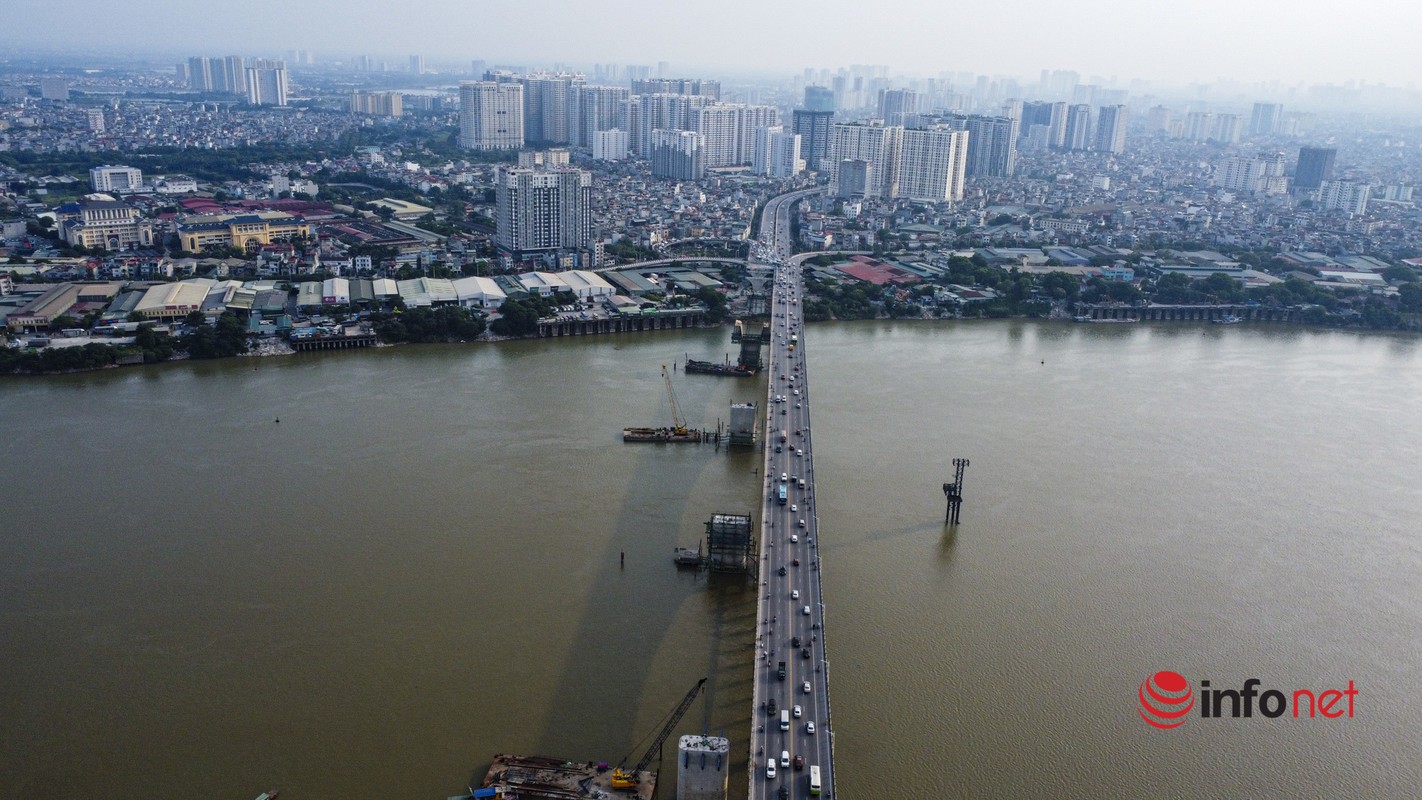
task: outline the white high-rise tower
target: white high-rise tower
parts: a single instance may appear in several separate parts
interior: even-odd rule
[[[460,83],[460,146],[468,149],[483,150],[518,149],[524,147],[524,121],[523,86],[517,83],[485,81],[469,81]]]

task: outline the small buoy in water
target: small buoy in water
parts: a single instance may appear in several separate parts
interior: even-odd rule
[[[275,423],[279,424],[280,422],[279,418],[277,418],[276,420],[275,418]]]

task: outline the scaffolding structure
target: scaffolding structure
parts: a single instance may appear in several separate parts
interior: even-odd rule
[[[771,340],[770,329],[768,323],[762,323],[758,334],[752,332],[754,323],[737,320],[732,331],[731,342],[740,344],[739,364],[749,369],[758,370],[762,368],[761,355],[760,351],[762,346],[769,345]]]
[[[753,534],[752,519],[750,515],[714,514],[706,524],[706,539],[708,546],[708,566],[712,572],[744,572],[753,574],[758,563],[755,557],[756,542]]]

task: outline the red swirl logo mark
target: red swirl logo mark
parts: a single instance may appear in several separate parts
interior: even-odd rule
[[[1184,723],[1195,704],[1193,689],[1182,675],[1172,671],[1162,669],[1141,683],[1139,691],[1140,715],[1150,725],[1159,729],[1172,729]]]

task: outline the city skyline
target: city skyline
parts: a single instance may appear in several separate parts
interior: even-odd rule
[[[425,4],[423,14],[392,18],[383,6],[310,0],[302,6],[311,24],[278,28],[243,21],[264,19],[263,8],[287,16],[291,10],[266,1],[245,5],[240,12],[219,6],[195,18],[172,0],[158,0],[142,18],[109,5],[13,0],[11,11],[30,24],[0,32],[0,44],[14,51],[75,50],[118,52],[117,41],[135,53],[209,49],[244,52],[258,41],[266,48],[308,48],[328,59],[364,52],[419,54],[435,66],[439,61],[641,63],[672,60],[677,72],[792,73],[850,63],[890,65],[896,74],[931,76],[945,71],[1028,77],[1044,69],[1068,69],[1125,82],[1137,78],[1181,85],[1229,80],[1279,85],[1370,83],[1414,87],[1421,62],[1393,8],[1368,0],[1346,6],[1302,6],[1271,0],[1243,7],[1210,0],[1187,7],[1121,6],[1093,0],[1068,6],[1038,2],[1014,9],[1011,29],[1004,29],[1000,14],[985,7],[950,8],[892,0],[874,7],[874,20],[913,20],[911,25],[870,25],[862,6],[839,2],[759,6],[740,0],[718,7],[719,14],[688,27],[682,8],[613,2],[591,6],[538,2],[515,4],[499,2],[471,8],[443,0]],[[166,13],[185,16],[187,37],[177,41],[150,22]],[[35,31],[65,30],[62,42]],[[75,12],[84,14],[89,24],[70,26]]]

